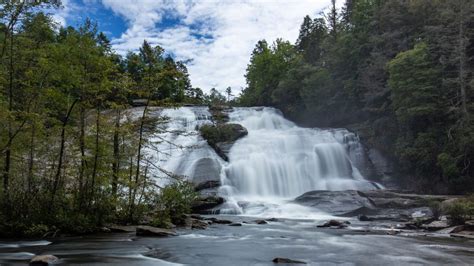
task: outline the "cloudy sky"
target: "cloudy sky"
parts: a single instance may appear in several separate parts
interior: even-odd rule
[[[81,23],[88,17],[97,22],[100,30],[106,33],[110,38],[116,51],[121,54],[138,49],[145,38],[153,45],[158,44],[179,60],[189,60],[188,68],[193,86],[200,87],[207,92],[212,86],[222,91],[230,85],[236,92],[245,86],[244,74],[252,50],[256,42],[261,39],[272,41],[279,37],[294,42],[298,35],[300,25],[305,15],[316,16],[329,5],[330,0],[204,0],[197,1],[188,0],[63,0],[64,7],[53,15],[60,24],[76,26]]]

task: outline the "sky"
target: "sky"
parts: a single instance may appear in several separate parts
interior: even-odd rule
[[[317,16],[330,5],[330,0],[173,0],[62,0],[63,8],[54,12],[54,19],[63,26],[76,26],[81,24],[87,17],[98,23],[99,30],[104,32],[111,40],[114,48],[119,54],[125,55],[129,51],[137,51],[145,39],[153,45],[160,45],[176,59],[186,61],[192,85],[200,88],[207,92],[214,87],[221,91],[230,86],[236,93],[246,86],[244,74],[252,51],[258,40],[265,39],[270,42],[278,38],[282,38],[293,43],[297,38],[304,15]],[[339,0],[338,6],[342,5],[343,0]]]

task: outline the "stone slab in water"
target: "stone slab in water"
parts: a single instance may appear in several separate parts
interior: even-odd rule
[[[367,208],[371,209],[375,208],[374,204],[366,197],[358,191],[354,190],[340,191],[326,191],[318,190],[316,191],[311,191],[303,194],[295,199],[296,203],[316,208],[316,209],[337,215],[341,215],[361,208]]]

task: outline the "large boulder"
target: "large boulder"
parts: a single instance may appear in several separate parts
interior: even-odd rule
[[[407,222],[416,219],[425,218],[433,216],[430,206],[433,202],[442,202],[451,196],[431,195],[422,195],[403,193],[387,190],[378,190],[362,191],[348,190],[346,191],[310,191],[296,198],[294,202],[307,206],[313,207],[319,210],[335,215],[350,217],[358,216],[361,221],[392,221]]]
[[[225,202],[222,197],[216,196],[201,196],[193,202],[192,206],[192,210],[194,213],[203,214],[209,214],[214,212],[211,210]]]
[[[295,202],[302,205],[313,207],[319,210],[324,211],[336,215],[341,215],[347,213],[352,212],[361,208],[374,209],[375,207],[373,203],[365,195],[358,191],[352,190],[345,191],[311,191],[303,194],[295,199]]]
[[[139,236],[144,236],[163,237],[175,236],[177,235],[175,231],[173,230],[168,229],[160,228],[149,226],[137,226],[136,229],[136,235]]]
[[[221,163],[215,158],[204,157],[198,160],[194,164],[194,168],[192,176],[192,182],[197,186],[200,184],[210,181],[220,181]]]
[[[204,125],[200,128],[200,132],[202,136],[208,143],[216,152],[220,156],[225,160],[228,161],[228,155],[231,148],[234,143],[239,139],[247,135],[249,133],[242,125],[238,124],[226,123],[228,124],[208,125]]]

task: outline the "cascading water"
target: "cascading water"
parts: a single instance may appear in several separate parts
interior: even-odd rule
[[[169,117],[170,121],[163,126],[155,138],[157,145],[156,150],[160,151],[154,161],[163,170],[188,177],[196,183],[219,178],[223,186],[218,191],[227,200],[220,212],[253,215],[301,217],[301,213],[310,212],[307,208],[288,201],[310,190],[339,190],[356,189],[361,190],[378,188],[375,184],[364,179],[355,165],[363,150],[356,136],[344,129],[318,129],[302,128],[285,119],[277,109],[265,107],[245,108],[235,108],[230,113],[230,122],[240,124],[248,130],[248,135],[234,143],[228,156],[229,162],[223,161],[197,133],[197,127],[206,123],[211,123],[209,111],[204,107],[184,107],[177,109],[164,109],[160,115]]]

